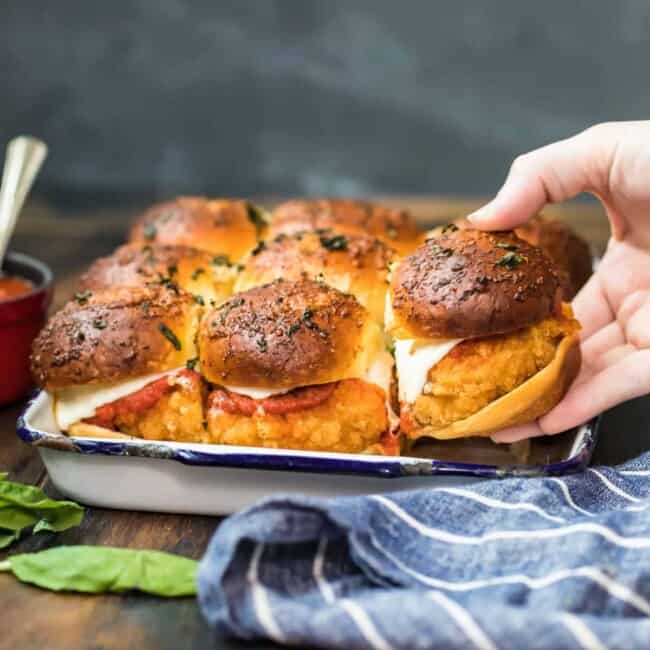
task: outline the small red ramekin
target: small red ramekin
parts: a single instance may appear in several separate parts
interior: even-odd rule
[[[2,366],[0,370],[0,406],[8,404],[24,397],[31,387],[32,383],[29,367],[29,359],[32,341],[44,324],[53,293],[53,274],[45,264],[22,253],[11,252],[6,255],[2,270],[5,275],[19,277],[31,281],[34,287],[32,291],[16,298],[0,301],[0,358]]]

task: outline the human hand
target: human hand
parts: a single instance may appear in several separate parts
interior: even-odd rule
[[[573,307],[577,318],[582,324],[582,367],[579,375],[562,401],[551,411],[536,422],[503,430],[491,436],[495,442],[511,442],[530,437],[560,432],[581,424],[605,410],[627,400],[650,392],[650,121],[600,124],[570,138],[528,153],[516,159],[501,190],[492,201],[468,217],[475,227],[490,230],[514,228],[538,213],[546,204],[564,201],[583,192],[594,194],[606,208],[612,232],[605,254],[596,272],[574,300]]]

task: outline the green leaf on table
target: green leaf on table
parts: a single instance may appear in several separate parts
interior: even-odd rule
[[[17,507],[0,503],[0,529],[5,529],[13,531],[19,531],[27,527],[34,526],[39,520],[39,516],[27,510]]]
[[[83,507],[71,501],[60,501],[51,499],[39,488],[9,481],[0,480],[0,528],[15,529],[3,521],[15,521],[19,516],[19,510],[25,522],[24,527],[34,524],[34,533],[42,530],[61,531],[79,525],[83,519],[84,511]],[[29,516],[33,517],[30,524],[27,520]],[[5,517],[2,512],[6,512]]]
[[[51,499],[39,488],[6,480],[6,474],[1,474],[0,479],[0,549],[8,546],[19,538],[22,531],[33,527],[34,534],[42,530],[61,531],[80,524],[83,518],[84,509],[77,504],[69,501],[59,501]]]
[[[103,593],[136,590],[150,594],[166,597],[191,596],[196,594],[196,574],[198,563],[190,559],[159,551],[138,550],[93,546],[62,546],[35,553],[17,554],[0,563],[0,570],[10,571],[21,581],[54,591],[73,591],[87,593]]]
[[[0,549],[5,548],[10,545],[20,537],[20,531],[4,530],[0,529]]]

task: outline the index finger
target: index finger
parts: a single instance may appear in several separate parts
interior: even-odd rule
[[[548,203],[555,203],[572,198],[583,192],[603,194],[607,191],[608,171],[616,141],[616,128],[594,127],[568,139],[556,142],[518,157],[513,163],[504,184],[494,199],[468,217],[473,224],[482,229],[493,230],[514,228],[538,213]]]

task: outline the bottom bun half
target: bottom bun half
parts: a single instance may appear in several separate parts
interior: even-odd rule
[[[443,428],[436,429],[430,426],[415,427],[408,435],[410,440],[428,437],[439,439],[450,439],[475,436],[488,436],[502,429],[531,422],[547,413],[559,403],[578,374],[581,363],[581,356],[579,334],[575,333],[564,337],[558,346],[555,355],[549,364],[515,389],[487,405],[476,413]]]

